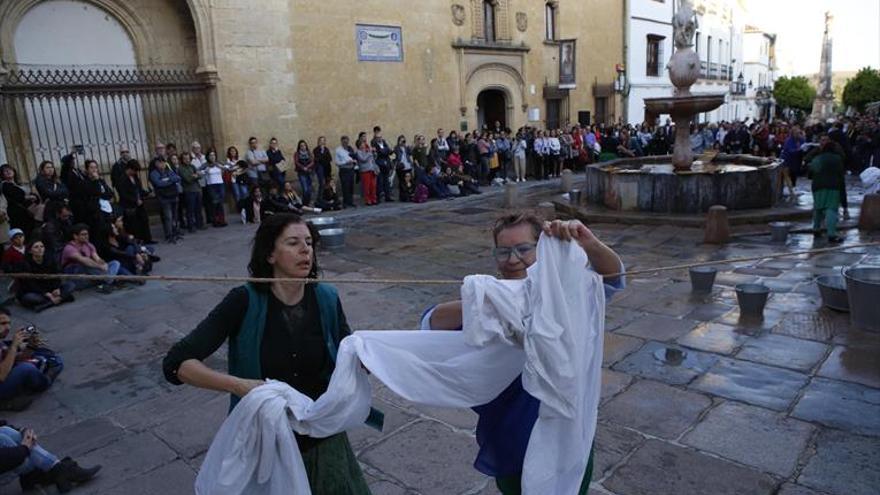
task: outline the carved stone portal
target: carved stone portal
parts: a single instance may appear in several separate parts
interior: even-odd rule
[[[462,26],[465,21],[466,15],[464,6],[459,4],[454,4],[451,6],[453,22],[456,26]]]
[[[517,29],[521,32],[526,32],[528,25],[527,14],[524,12],[516,12],[516,21]]]

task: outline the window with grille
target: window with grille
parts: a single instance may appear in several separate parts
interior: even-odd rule
[[[655,77],[660,76],[660,69],[662,57],[662,44],[664,37],[653,35],[647,35],[647,42],[646,67],[646,75]]]

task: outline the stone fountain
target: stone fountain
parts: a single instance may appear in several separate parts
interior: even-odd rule
[[[587,170],[586,196],[591,202],[603,204],[612,209],[675,213],[698,213],[707,211],[710,206],[723,205],[731,209],[764,208],[775,205],[781,196],[779,184],[779,164],[771,160],[747,155],[715,155],[711,160],[695,162],[690,143],[690,125],[694,116],[699,113],[714,110],[724,103],[725,94],[692,94],[690,88],[700,76],[700,58],[693,48],[693,38],[697,27],[696,18],[690,0],[682,0],[680,8],[672,20],[676,50],[666,67],[675,89],[672,96],[645,99],[646,115],[657,116],[668,113],[675,125],[674,151],[671,156],[656,156],[617,160],[589,166]]]

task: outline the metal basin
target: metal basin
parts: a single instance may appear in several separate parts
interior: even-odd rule
[[[325,229],[319,230],[320,243],[323,248],[328,249],[336,249],[344,247],[345,243],[345,230],[341,228],[333,228],[331,229]]]
[[[770,288],[762,284],[751,283],[747,284],[738,284],[735,288],[737,298],[740,309],[740,315],[750,317],[763,317],[763,311],[770,292]]]
[[[571,189],[569,193],[569,200],[571,205],[577,206],[581,204],[582,195],[582,191],[579,189]]]
[[[785,243],[792,225],[790,222],[770,222],[769,225],[771,232],[771,241],[775,243]]]
[[[849,312],[849,305],[845,278],[840,275],[825,275],[817,278],[816,280],[824,305],[829,308],[839,311]]]
[[[689,269],[689,273],[693,292],[700,292],[702,293],[711,292],[717,272],[717,269],[707,266],[695,267]]]
[[[880,332],[880,282],[880,267],[855,266],[843,269],[843,276],[846,281],[847,294],[850,311],[851,322],[854,326],[871,331]]]
[[[331,229],[340,227],[340,224],[336,218],[331,216],[326,216],[324,217],[316,217],[309,220],[309,224],[310,223],[318,230]]]

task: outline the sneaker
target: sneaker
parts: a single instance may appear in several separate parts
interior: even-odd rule
[[[838,236],[831,236],[827,239],[829,244],[839,244],[843,242],[843,238],[842,238]]]
[[[109,294],[113,292],[113,286],[110,284],[101,284],[97,286],[97,291],[102,294]]]

